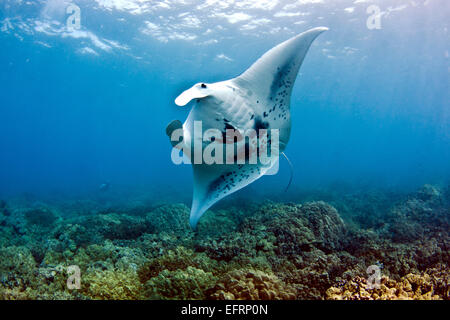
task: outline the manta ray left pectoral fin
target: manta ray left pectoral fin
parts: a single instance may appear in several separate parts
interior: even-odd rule
[[[172,120],[166,128],[166,133],[170,140],[171,146],[179,148],[180,143],[183,141],[183,124],[178,120]]]
[[[267,166],[244,164],[220,165],[215,164],[211,165],[202,164],[200,165],[193,165],[194,173],[194,189],[193,198],[190,216],[190,225],[195,230],[198,222],[201,217],[210,207],[223,198],[239,190],[253,182],[265,174],[271,167]]]

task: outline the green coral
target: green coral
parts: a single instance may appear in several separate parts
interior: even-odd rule
[[[199,300],[206,298],[205,292],[215,284],[216,278],[212,273],[190,266],[189,266],[184,270],[178,269],[173,271],[165,270],[161,271],[157,276],[152,278],[145,283],[145,296],[150,299],[194,299]]]
[[[25,213],[25,217],[27,221],[30,225],[39,225],[45,227],[49,227],[53,225],[56,221],[58,217],[57,216],[53,211],[47,208],[43,207],[43,208],[34,209],[26,211]]]
[[[130,300],[143,299],[144,297],[142,294],[143,288],[135,271],[131,269],[129,270],[105,270],[101,271],[97,270],[91,270],[85,274],[82,275],[81,289],[81,293],[90,299],[103,300]]]
[[[141,282],[145,282],[156,276],[161,272],[165,270],[169,271],[184,270],[189,267],[193,267],[199,269],[209,270],[217,268],[217,262],[209,258],[204,254],[195,253],[192,249],[190,249],[180,246],[172,250],[168,250],[164,255],[150,260],[141,267],[138,272]]]
[[[259,270],[249,269],[240,269],[238,270],[234,270],[224,275],[215,287],[211,291],[210,297],[214,299],[227,300],[290,300],[296,298],[296,292],[295,288],[288,284],[283,283],[277,276],[272,273],[267,273]]]

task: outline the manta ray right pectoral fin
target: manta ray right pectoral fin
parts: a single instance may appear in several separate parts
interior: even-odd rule
[[[286,89],[286,96],[290,97],[291,91],[299,70],[306,55],[313,41],[322,33],[329,29],[325,27],[320,27],[311,29],[296,36],[280,44],[268,51],[242,74],[233,80],[238,84],[258,94],[260,98],[269,97],[278,91],[283,87]]]

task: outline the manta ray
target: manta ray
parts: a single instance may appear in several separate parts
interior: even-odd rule
[[[328,29],[324,27],[310,29],[303,33],[299,34],[269,50],[243,73],[237,77],[229,80],[213,83],[198,83],[189,89],[181,93],[175,100],[176,105],[184,106],[193,101],[193,106],[184,124],[177,120],[172,121],[166,128],[166,132],[169,137],[174,148],[183,150],[185,154],[191,161],[194,179],[193,196],[189,222],[193,230],[196,230],[197,224],[202,215],[216,202],[250,184],[269,172],[277,164],[278,154],[284,152],[290,137],[291,126],[290,109],[290,101],[293,85],[306,54],[315,38]],[[223,133],[232,129],[242,131],[249,129],[260,130],[266,130],[277,129],[278,135],[276,152],[271,155],[270,163],[214,163],[210,164],[194,162],[192,153],[185,151],[192,149],[197,142],[203,147],[211,143],[226,145],[236,143],[236,140],[217,139],[204,142],[203,136],[195,137],[195,123],[201,123],[203,130],[216,129]],[[270,147],[274,144],[269,136],[265,136],[265,141]]]

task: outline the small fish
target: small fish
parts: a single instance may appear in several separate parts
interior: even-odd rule
[[[108,182],[104,182],[106,183],[102,183],[99,187],[99,190],[103,192],[104,192],[108,190],[109,190],[110,186],[110,183]]]

